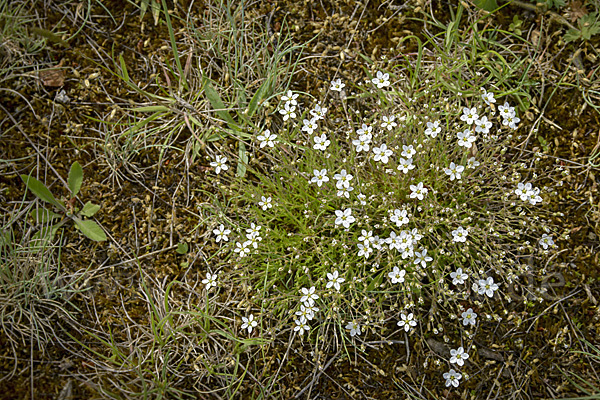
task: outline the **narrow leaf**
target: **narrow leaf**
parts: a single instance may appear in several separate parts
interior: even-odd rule
[[[256,111],[261,101],[267,94],[271,87],[271,78],[267,78],[262,84],[251,100],[248,107],[247,118],[251,118]]]
[[[24,182],[29,190],[40,199],[57,207],[62,210],[66,210],[63,204],[56,199],[49,190],[43,183],[36,179],[30,176],[25,175],[21,175],[21,178]]]
[[[205,86],[205,93],[212,107],[217,114],[218,115],[229,124],[230,128],[236,130],[240,130],[237,124],[231,115],[226,108],[226,107],[218,93],[212,86],[208,81]]]
[[[74,197],[78,194],[82,184],[83,178],[83,171],[81,166],[76,160],[72,165],[68,177],[68,185],[73,197]]]
[[[89,201],[84,204],[80,214],[86,217],[91,217],[99,211],[100,207],[99,205],[95,205]]]
[[[95,221],[89,220],[82,220],[74,217],[75,226],[87,237],[92,240],[97,241],[103,241],[107,239],[107,237],[104,231]]]
[[[237,166],[237,176],[240,177],[244,177],[246,173],[246,166],[248,162],[248,157],[245,145],[244,143],[240,141],[239,144],[239,160]]]
[[[126,65],[123,57],[121,53],[119,56],[119,59],[122,72],[122,78],[127,82],[129,82],[130,81],[129,76],[127,71],[127,67]]]
[[[145,106],[133,108],[132,111],[141,112],[162,112],[169,111],[169,108],[165,106],[155,105],[157,106]]]

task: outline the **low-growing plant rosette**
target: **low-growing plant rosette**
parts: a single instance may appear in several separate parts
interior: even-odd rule
[[[295,340],[308,341],[339,338],[358,344],[367,334],[387,338],[395,334],[424,335],[452,331],[456,339],[472,338],[481,323],[503,320],[507,303],[523,299],[513,291],[523,274],[544,274],[542,270],[532,271],[527,260],[547,256],[554,244],[543,197],[550,192],[526,166],[510,158],[509,146],[520,121],[514,108],[506,101],[499,107],[494,93],[483,89],[478,93],[458,96],[438,90],[412,91],[407,79],[379,71],[367,84],[354,86],[352,96],[344,98],[350,83],[335,79],[328,90],[332,98],[313,104],[291,92],[286,93],[268,126],[256,134],[256,142],[246,144],[263,163],[249,162],[246,179],[233,178],[233,173],[224,168],[224,154],[214,156],[214,173],[231,187],[223,191],[221,204],[234,203],[211,221],[212,238],[219,246],[220,271],[219,286],[228,278],[231,285],[245,288],[245,305],[262,324],[254,327],[258,333],[289,332]],[[463,375],[453,369],[444,376],[448,386],[458,386]],[[453,356],[454,369],[462,366],[468,355],[462,347]]]

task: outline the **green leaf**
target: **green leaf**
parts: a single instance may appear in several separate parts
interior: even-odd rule
[[[240,141],[239,144],[239,158],[237,166],[237,176],[240,177],[244,177],[246,173],[246,166],[248,162],[248,157],[245,145],[244,143]]]
[[[78,194],[82,184],[83,178],[83,171],[81,166],[76,160],[72,165],[68,177],[68,185],[73,197],[74,197]]]
[[[34,220],[37,224],[50,222],[54,219],[61,216],[60,215],[60,214],[55,213],[50,210],[43,208],[39,208],[37,209],[32,211],[30,215]]]
[[[95,221],[89,220],[82,220],[78,218],[74,218],[75,226],[87,237],[92,240],[97,241],[106,241],[107,237],[104,231]]]
[[[100,207],[99,205],[95,205],[89,201],[84,204],[80,214],[86,217],[91,217],[99,211]]]
[[[183,242],[184,243],[178,243],[176,252],[181,255],[183,255],[187,253],[189,249],[189,247],[187,243]]]
[[[32,240],[32,247],[44,248],[47,247],[54,238],[58,229],[62,225],[60,224],[50,226],[46,225],[41,228],[40,231],[36,232],[32,237],[31,242]]]
[[[238,131],[239,129],[238,125],[233,118],[226,108],[226,107],[218,93],[211,85],[210,81],[207,81],[205,87],[205,93],[212,107],[217,114],[224,120],[228,123],[231,129]]]
[[[122,72],[122,77],[125,81],[129,83],[130,79],[127,71],[127,67],[126,65],[123,57],[121,53],[119,56],[119,59]]]
[[[169,111],[169,107],[158,105],[154,105],[156,106],[145,106],[133,108],[132,111],[141,112],[162,112]]]
[[[498,4],[497,4],[496,0],[474,0],[474,4],[478,7],[486,11],[491,12],[492,12],[499,8]]]
[[[261,86],[255,94],[251,100],[248,107],[247,118],[251,118],[256,111],[261,101],[268,93],[272,85],[271,79],[269,78],[264,81]]]
[[[21,175],[21,178],[29,190],[40,199],[55,206],[61,210],[66,211],[64,204],[56,199],[49,190],[43,183],[36,179],[30,176],[25,175]]]
[[[572,42],[581,38],[581,33],[579,30],[575,29],[569,29],[565,34],[563,37],[564,41],[567,43]]]

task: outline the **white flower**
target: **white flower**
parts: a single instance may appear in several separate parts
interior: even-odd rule
[[[270,130],[266,129],[262,134],[257,136],[257,139],[260,143],[260,148],[263,148],[268,145],[270,147],[274,147],[274,142],[277,137],[277,135],[273,134],[270,133]]]
[[[459,227],[459,228],[453,231],[452,230],[453,240],[455,242],[466,242],[466,239],[468,235],[468,231],[461,227]]]
[[[390,222],[394,222],[398,227],[402,227],[401,226],[409,223],[408,212],[407,210],[394,209],[393,214],[390,218]]]
[[[261,226],[258,226],[253,223],[252,222],[250,228],[247,228],[246,230],[247,236],[250,240],[250,238],[258,237],[260,234]]]
[[[238,242],[236,243],[236,247],[234,250],[235,253],[239,253],[240,258],[244,257],[250,253],[250,249],[249,246],[253,243],[250,241],[246,241],[242,243]]]
[[[453,282],[452,282],[454,285],[463,284],[466,279],[468,279],[468,275],[465,273],[463,273],[462,268],[458,268],[454,273],[453,271],[450,275],[452,279],[453,277]]]
[[[313,172],[315,176],[311,179],[310,183],[317,183],[317,186],[321,187],[324,182],[328,182],[329,180],[328,176],[326,175],[328,170],[324,169],[320,171],[316,169]]]
[[[416,154],[416,150],[413,147],[413,145],[403,145],[403,150],[401,154],[404,157],[411,158]]]
[[[418,198],[418,200],[423,200],[424,196],[428,194],[428,189],[424,187],[422,182],[420,182],[416,185],[410,185],[410,188],[412,192],[410,195],[410,198]]]
[[[326,286],[326,288],[330,288],[333,287],[338,291],[340,291],[340,283],[343,283],[346,279],[342,277],[339,277],[339,274],[337,270],[332,273],[327,273],[327,277],[329,281]]]
[[[450,371],[448,372],[443,374],[444,379],[446,379],[446,384],[445,382],[446,387],[455,386],[453,387],[458,387],[460,382],[459,382],[462,377],[462,375],[454,370],[455,369],[450,369]]]
[[[406,276],[406,272],[405,270],[401,270],[396,266],[395,265],[392,271],[388,273],[388,276],[391,280],[392,284],[399,283],[403,283],[405,279],[404,278],[405,274]]]
[[[310,289],[304,288],[301,289],[301,292],[303,295],[300,300],[301,302],[310,305],[308,306],[312,306],[314,303],[319,297],[315,292],[315,288],[313,285]]]
[[[491,103],[495,103],[496,101],[495,97],[494,99],[494,94],[490,92],[486,92],[486,91],[483,87],[482,90],[482,94],[481,96],[484,101],[487,105],[491,105]]]
[[[299,331],[299,332],[302,336],[306,330],[307,333],[310,329],[310,326],[308,325],[306,320],[302,318],[298,319],[296,319],[295,322],[296,326],[294,327],[294,331]]]
[[[446,174],[450,176],[450,180],[452,181],[456,179],[459,180],[461,179],[461,173],[464,171],[465,167],[460,165],[458,166],[453,162],[451,162],[449,167],[444,170]]]
[[[533,192],[531,183],[528,183],[524,184],[521,182],[519,182],[514,192],[519,196],[522,201],[528,201],[528,200],[530,196]]]
[[[456,133],[459,140],[457,145],[467,148],[471,148],[473,143],[476,141],[476,138],[469,129],[465,129],[464,131]]]
[[[317,121],[317,117],[313,117],[313,118],[309,120],[304,118],[303,123],[302,131],[307,132],[307,134],[311,135],[314,131],[318,129]]]
[[[427,249],[423,248],[422,247],[420,252],[415,252],[415,257],[414,264],[416,265],[421,264],[422,268],[426,268],[427,264],[427,262],[429,262],[433,260],[434,259],[428,256],[427,255]]]
[[[401,250],[400,249],[400,236],[396,236],[398,235],[393,231],[390,233],[390,237],[385,240],[385,241],[389,246],[390,250],[395,249]]]
[[[360,335],[361,333],[360,326],[358,323],[354,322],[350,322],[346,325],[345,329],[350,330],[350,334],[352,338],[353,337],[356,335]]]
[[[475,326],[476,322],[477,314],[473,312],[472,308],[470,308],[461,314],[463,319],[463,325],[469,325]]]
[[[271,197],[269,197],[261,196],[261,201],[258,203],[262,208],[265,211],[270,208],[272,208],[272,201]]]
[[[505,119],[510,116],[515,116],[516,114],[514,108],[509,105],[508,102],[505,102],[504,105],[499,106],[498,109],[502,118]]]
[[[336,186],[339,190],[343,187],[348,188],[350,187],[350,182],[353,178],[353,176],[352,175],[347,173],[345,169],[342,169],[339,174],[334,174],[334,178],[336,181]]]
[[[345,87],[345,84],[341,82],[341,79],[336,79],[338,80],[333,80],[331,83],[331,90],[341,92],[344,87]]]
[[[502,123],[506,126],[507,125],[512,129],[516,129],[517,127],[517,125],[520,121],[520,119],[514,115],[509,115],[504,119]]]
[[[227,159],[227,157],[223,156],[216,155],[215,157],[215,161],[211,162],[210,166],[215,168],[215,169],[216,174],[220,174],[221,170],[225,171],[229,168],[227,164],[226,165]]]
[[[488,121],[487,117],[485,116],[484,116],[477,120],[476,119],[475,124],[476,124],[475,131],[480,133],[485,134],[489,133],[489,130],[492,126],[493,125],[491,121]]]
[[[393,154],[392,150],[387,149],[387,144],[383,144],[379,147],[374,147],[373,150],[374,154],[375,152],[374,160],[376,161],[380,161],[385,164],[387,164],[389,160],[389,156]]]
[[[472,169],[473,169],[480,165],[480,162],[475,159],[475,157],[472,157],[468,159],[467,164],[467,168]]]
[[[457,349],[452,349],[450,350],[451,356],[450,363],[455,363],[460,366],[464,366],[464,360],[468,359],[469,358],[469,354],[467,354],[464,350],[462,346]]]
[[[436,121],[434,122],[427,122],[427,128],[424,133],[429,136],[430,136],[434,138],[441,132],[440,121]]]
[[[293,93],[291,90],[288,90],[287,94],[283,95],[282,94],[281,100],[291,105],[296,106],[297,104],[296,98],[297,99],[299,95],[297,93]]]
[[[363,242],[365,246],[370,246],[373,241],[373,232],[371,231],[367,231],[363,229],[361,232],[362,235],[358,238],[359,242]]]
[[[372,82],[377,85],[377,88],[382,88],[390,85],[389,79],[389,75],[390,74],[386,73],[385,74],[380,71],[378,71],[376,76],[377,77],[372,79]]]
[[[359,136],[359,139],[355,140],[354,139],[352,143],[356,146],[356,151],[359,152],[363,151],[368,152],[370,148],[370,144],[372,137],[370,134],[363,134]]]
[[[216,287],[217,285],[217,278],[218,278],[217,274],[206,273],[206,278],[202,280],[202,283],[206,285],[206,289],[209,290],[210,290],[211,287]]]
[[[463,121],[470,125],[476,120],[477,120],[479,116],[477,113],[477,109],[474,107],[470,109],[466,107],[463,110],[463,115],[459,118]]]
[[[415,166],[412,162],[412,158],[404,159],[406,158],[400,158],[399,160],[399,164],[397,167],[398,170],[403,172],[404,173],[408,173],[408,171],[413,169],[416,167]]]
[[[488,277],[486,281],[482,279],[478,281],[479,289],[478,287],[478,292],[480,295],[485,294],[489,297],[492,298],[494,295],[495,291],[499,288],[498,284],[494,283],[494,281],[493,277]]]
[[[350,192],[354,190],[355,189],[351,186],[347,187],[349,188],[339,187],[338,186],[337,196],[340,197],[345,197],[349,199],[350,197]]]
[[[544,249],[548,249],[548,247],[550,247],[554,246],[554,242],[553,241],[552,236],[546,235],[548,234],[543,234],[542,238],[540,239],[539,243]]]
[[[284,108],[279,110],[279,113],[283,115],[283,121],[286,121],[291,118],[292,119],[296,118],[295,110],[296,108],[295,106],[290,104],[291,103],[285,103]]]
[[[323,151],[327,149],[331,142],[327,138],[326,134],[322,133],[321,136],[315,136],[313,139],[315,143],[313,146],[314,149],[319,150],[323,150]]]
[[[337,225],[341,225],[345,228],[347,229],[349,228],[351,223],[355,222],[355,216],[354,218],[351,214],[352,212],[351,208],[348,208],[343,211],[341,210],[336,210],[335,212],[337,219],[336,217],[335,224]]]
[[[360,129],[358,129],[356,133],[359,135],[363,135],[364,134],[369,136],[370,138],[372,135],[372,126],[366,125],[368,124],[363,123]]]
[[[300,305],[300,310],[294,314],[298,315],[300,320],[303,321],[311,320],[314,318],[315,312],[319,312],[319,309],[313,305],[309,305],[305,303]]]
[[[218,228],[214,229],[213,232],[217,237],[215,242],[220,242],[221,240],[225,241],[229,241],[228,235],[232,232],[228,229],[225,229],[224,225],[222,223]]]
[[[368,259],[371,254],[372,252],[371,246],[370,248],[369,245],[365,245],[361,243],[358,243],[357,246],[359,249],[358,255],[359,257],[363,256]]]
[[[241,329],[247,329],[249,334],[250,333],[251,333],[254,327],[255,327],[259,324],[258,323],[254,318],[253,314],[250,314],[250,316],[246,318],[247,317],[242,317],[243,325],[242,323]]]
[[[357,198],[358,198],[361,205],[366,205],[366,195],[365,195],[361,193],[360,192],[357,196]]]
[[[323,119],[328,109],[324,107],[321,107],[320,104],[316,104],[314,109],[310,111],[310,114],[315,118],[318,120]]]
[[[390,132],[396,125],[397,127],[397,123],[395,121],[394,123],[395,117],[393,115],[389,117],[385,116],[382,117],[383,121],[381,124],[382,129],[383,128],[387,128]]]
[[[397,325],[402,328],[404,328],[405,332],[409,332],[411,328],[417,325],[417,321],[414,318],[414,314],[410,312],[407,316],[403,313],[401,313],[400,318],[401,316],[401,320],[397,322]]]

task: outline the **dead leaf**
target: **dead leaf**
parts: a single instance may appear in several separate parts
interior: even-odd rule
[[[580,18],[588,14],[588,12],[583,2],[578,0],[576,0],[571,2],[569,6],[571,10],[569,18],[571,22],[575,22],[576,21]]]
[[[47,69],[39,71],[39,77],[42,82],[43,86],[54,87],[59,87],[64,85],[65,77],[65,72],[63,68],[64,58],[59,64],[54,67]]]

